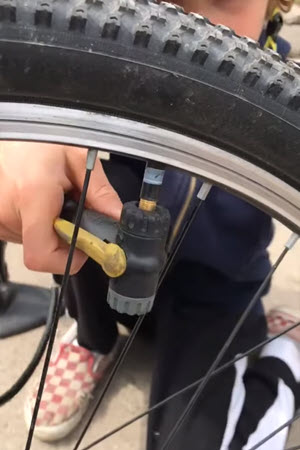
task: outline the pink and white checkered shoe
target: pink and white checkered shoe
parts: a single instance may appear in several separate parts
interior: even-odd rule
[[[55,441],[61,439],[69,434],[78,424],[81,420],[87,409],[95,388],[103,376],[105,371],[113,360],[115,353],[114,351],[108,355],[101,355],[90,351],[78,345],[76,340],[77,328],[76,323],[68,332],[61,342],[58,353],[51,361],[49,367],[39,411],[35,431],[35,436],[41,440],[46,441]],[[25,422],[29,429],[38,387],[38,383],[25,402]]]
[[[267,321],[269,333],[274,334],[278,334],[300,321],[300,313],[291,309],[284,307],[279,307],[272,310],[267,314]],[[286,334],[294,340],[300,343],[300,325],[291,331]]]

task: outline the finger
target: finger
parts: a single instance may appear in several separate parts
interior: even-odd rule
[[[21,240],[20,234],[14,232],[14,231],[3,225],[1,225],[0,228],[0,240],[3,241],[15,243],[22,243],[22,238]]]
[[[57,274],[64,274],[68,256],[69,247],[60,240],[53,227],[54,219],[59,216],[62,208],[64,195],[63,190],[60,186],[46,185],[32,186],[23,189],[20,207],[20,211],[22,223],[22,234],[24,250],[24,261],[26,266],[32,270]],[[87,258],[82,252],[75,250],[71,270],[71,274],[77,273],[85,262]]]
[[[122,209],[122,203],[118,195],[109,182],[103,169],[101,162],[97,158],[95,165],[95,167],[91,175],[88,192],[87,191],[86,203],[88,207],[106,215],[111,216],[119,221]],[[71,172],[70,171],[71,181],[76,188],[81,191],[82,189],[86,168],[85,169],[87,150],[71,149],[68,154]]]

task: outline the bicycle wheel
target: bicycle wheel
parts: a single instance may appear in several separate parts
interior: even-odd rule
[[[147,0],[132,1],[128,0],[53,1],[24,2],[12,0],[0,0],[0,138],[56,142],[100,148],[161,162],[195,174],[220,186],[244,198],[278,218],[299,234],[300,226],[300,70],[294,63],[285,64],[274,52],[261,50],[256,42],[236,35],[225,26],[214,26],[206,19],[196,14],[185,14],[180,8],[164,2],[159,5]]]
[[[276,53],[261,50],[256,42],[246,38],[239,38],[229,29],[223,26],[214,26],[207,20],[196,14],[184,14],[179,7],[164,2],[160,5],[144,0],[137,1],[105,0],[81,2],[20,1],[2,0],[0,4],[0,66],[1,138],[62,141],[80,145],[91,145],[159,160],[197,174],[241,195],[270,211],[296,230],[300,228],[299,198],[300,178],[299,128],[300,124],[300,70],[296,65],[283,63]],[[28,121],[35,121],[35,128]]]

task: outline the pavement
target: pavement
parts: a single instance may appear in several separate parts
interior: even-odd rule
[[[88,437],[84,442],[87,444],[140,412],[147,407],[153,357],[151,349],[142,339],[137,339],[128,357],[102,406],[101,410],[96,416],[89,432]],[[0,345],[2,358],[0,362],[0,392],[5,391],[21,373],[28,363],[43,331],[43,327],[33,331],[1,341]],[[14,399],[0,409],[0,450],[23,450],[26,442],[26,430],[23,417],[23,406],[26,395],[33,383],[34,377],[26,388]],[[6,256],[9,267],[11,279],[17,282],[23,282],[47,287],[51,287],[52,281],[49,275],[28,271],[24,266],[22,260],[22,247],[18,245],[8,245]],[[146,432],[146,421],[141,420],[95,448],[103,450],[143,450]],[[33,441],[32,450],[72,450],[79,432],[74,432],[70,437],[55,444],[49,444]],[[56,344],[72,322],[69,318],[63,317],[60,321],[56,342]],[[40,374],[40,367],[36,370]]]
[[[153,353],[148,343],[138,338],[110,391],[101,409],[96,415],[87,438],[83,443],[87,444],[147,408],[147,404],[153,360]],[[265,306],[267,310],[275,306],[287,305],[296,309],[300,316],[300,241],[297,246],[287,257],[274,278],[271,292],[265,300]],[[30,358],[42,332],[42,328],[11,338],[1,341],[0,382],[2,392],[18,377]],[[23,405],[26,394],[32,385],[32,380],[28,386],[12,401],[0,409],[0,423],[1,437],[0,450],[23,450],[26,436],[26,431],[23,418]],[[146,420],[141,420],[94,448],[104,450],[145,450],[144,444],[146,433]],[[22,247],[17,245],[8,245],[7,256],[11,278],[15,281],[36,284],[42,286],[51,286],[52,281],[49,275],[28,271],[24,266],[22,260]],[[79,432],[75,431],[71,436],[55,444],[48,444],[34,441],[31,450],[72,450]],[[275,238],[270,249],[271,259],[275,260],[291,232],[282,225],[277,224]],[[300,422],[292,430],[289,445],[300,444]],[[72,322],[69,318],[63,317],[60,322],[57,338],[57,342]]]
[[[153,360],[153,353],[148,343],[139,338],[135,343],[115,382],[114,382],[101,410],[97,413],[84,444],[92,441],[121,423],[145,409],[147,405]],[[40,328],[31,332],[1,341],[0,382],[0,391],[2,392],[11,385],[28,363],[40,337],[43,330]],[[265,306],[267,310],[278,305],[287,305],[296,309],[300,316],[300,242],[278,271],[273,281],[271,292],[265,300]],[[28,390],[32,384],[32,379],[28,386],[15,399],[0,409],[0,450],[20,450],[24,449],[26,433],[23,417],[23,409],[24,399]],[[101,450],[144,450],[145,446],[146,426],[146,420],[141,420],[94,448]],[[15,245],[8,245],[7,256],[11,278],[16,281],[30,283],[42,286],[51,286],[51,276],[28,271],[22,264],[22,247]],[[292,56],[300,61],[300,6],[296,6],[287,17],[283,32],[284,36],[292,42]],[[49,444],[33,441],[32,450],[69,450],[73,448],[78,434],[78,429],[70,437],[55,444]],[[277,224],[275,238],[270,249],[270,253],[273,261],[279,253],[290,232],[283,225]],[[300,444],[300,420],[292,429],[288,446]],[[71,324],[71,320],[65,317],[60,320],[57,341]]]

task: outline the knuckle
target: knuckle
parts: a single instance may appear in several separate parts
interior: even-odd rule
[[[92,193],[92,194],[95,199],[96,200],[101,201],[99,200],[104,200],[108,198],[115,197],[117,198],[117,195],[112,186],[108,184],[104,184],[104,185],[97,187],[96,187]]]
[[[66,150],[67,153],[70,158],[73,159],[80,161],[81,164],[86,162],[85,161],[87,156],[87,149],[73,146],[68,146],[68,148]]]
[[[21,180],[19,180],[18,192],[18,196],[19,200],[22,205],[28,205],[28,204],[37,193],[42,192],[43,189],[46,183],[45,184],[45,179],[39,180],[41,179],[28,179],[25,177]]]
[[[33,252],[29,249],[25,249],[24,247],[24,263],[26,267],[30,270],[37,271],[41,271],[42,269],[42,263],[41,259],[37,254]]]

